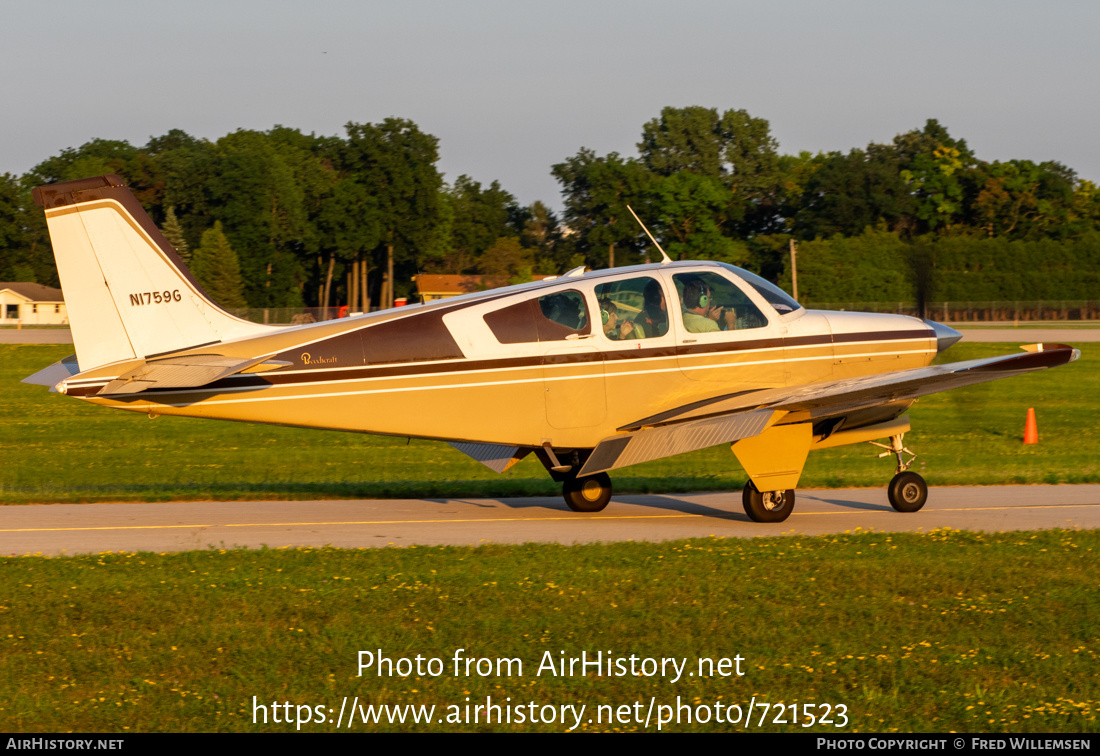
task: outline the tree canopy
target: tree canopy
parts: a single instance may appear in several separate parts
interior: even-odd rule
[[[462,175],[447,185],[438,169],[439,140],[407,119],[389,118],[377,124],[348,122],[343,136],[319,136],[281,125],[264,132],[239,130],[211,142],[175,129],[140,146],[99,138],[45,159],[24,176],[0,175],[0,278],[58,285],[43,214],[29,199],[32,186],[108,173],[120,174],[184,258],[194,249],[193,265],[202,268],[199,252],[224,246],[206,240],[216,227],[237,259],[244,305],[267,308],[349,302],[352,296],[375,303],[409,293],[416,272],[483,274],[500,281],[525,280],[536,273],[555,274],[580,264],[601,268],[658,259],[656,251],[627,208],[632,207],[673,257],[715,259],[746,266],[776,281],[786,277],[788,241],[801,240],[800,289],[810,296],[831,299],[900,294],[896,250],[928,250],[932,268],[960,270],[983,296],[1016,291],[1010,278],[992,274],[1007,258],[1033,269],[1082,264],[1081,281],[1098,270],[1093,246],[1100,233],[1100,190],[1064,164],[1017,159],[987,162],[934,118],[888,141],[828,153],[783,155],[767,121],[744,110],[669,106],[642,126],[635,156],[581,149],[549,168],[561,187],[561,217],[545,201],[523,206],[499,182]]]

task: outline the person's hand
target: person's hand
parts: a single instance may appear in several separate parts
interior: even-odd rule
[[[725,330],[735,330],[737,326],[737,319],[736,312],[732,307],[724,311],[723,315],[725,326]]]
[[[715,305],[707,309],[706,316],[716,322],[719,322],[722,312],[724,308],[721,306]]]
[[[626,338],[633,331],[634,327],[634,323],[631,321],[625,321],[620,324],[620,338]]]

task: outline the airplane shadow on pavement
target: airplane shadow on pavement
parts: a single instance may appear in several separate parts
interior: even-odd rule
[[[725,507],[714,506],[695,500],[695,495],[690,499],[674,495],[628,494],[613,497],[604,513],[622,513],[623,506],[688,514],[718,519],[751,522],[742,509],[740,490],[724,493],[702,494],[708,498],[722,497]],[[475,507],[479,509],[490,509],[502,507],[512,510],[524,510],[539,509],[566,513],[571,512],[561,499],[556,497],[531,497],[527,498],[473,499],[429,499],[434,503],[445,505],[456,505],[456,513],[463,507]],[[892,511],[889,505],[848,499],[838,492],[837,496],[817,493],[796,499],[795,513],[819,503],[845,509],[864,511]],[[579,518],[587,515],[576,513]]]

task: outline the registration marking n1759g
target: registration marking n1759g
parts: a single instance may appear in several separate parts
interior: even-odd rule
[[[176,290],[169,290],[150,292],[129,293],[129,299],[131,306],[140,306],[144,305],[166,303],[174,301],[178,303],[182,299],[180,291]]]

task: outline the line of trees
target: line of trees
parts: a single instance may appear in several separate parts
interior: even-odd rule
[[[266,132],[240,130],[211,142],[174,130],[138,148],[124,141],[95,140],[45,160],[21,177],[0,173],[0,280],[25,280],[58,285],[43,214],[30,203],[30,189],[37,185],[109,173],[120,174],[203,283],[218,291],[226,306],[275,307],[350,305],[354,310],[387,305],[410,290],[416,272],[483,274],[499,285],[578,266],[622,266],[658,257],[626,208],[632,205],[674,259],[717,259],[743,265],[781,284],[788,280],[788,240],[799,240],[800,293],[808,300],[1014,299],[1019,294],[1083,298],[1094,291],[1100,265],[1100,191],[1058,162],[984,162],[935,120],[884,143],[846,152],[782,155],[766,121],[739,110],[667,108],[643,127],[637,156],[599,155],[586,148],[550,168],[562,187],[562,219],[540,201],[524,207],[495,180],[486,186],[465,175],[446,185],[438,169],[439,141],[407,120],[392,118],[377,124],[348,123],[343,137],[316,136],[280,125]]]

